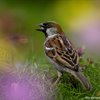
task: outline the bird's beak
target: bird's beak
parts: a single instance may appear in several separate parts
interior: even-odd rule
[[[41,23],[39,24],[38,25],[38,26],[43,27],[45,26],[43,25],[45,24]]]
[[[39,23],[41,24],[37,25],[41,27],[35,30],[40,31],[44,31],[46,29],[43,27],[46,27],[42,24],[44,23]]]

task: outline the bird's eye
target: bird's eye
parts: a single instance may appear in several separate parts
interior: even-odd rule
[[[50,25],[49,24],[46,25],[49,29]]]
[[[46,23],[44,23],[44,26],[48,28],[50,27],[50,25]]]

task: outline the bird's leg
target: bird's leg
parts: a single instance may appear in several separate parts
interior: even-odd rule
[[[55,85],[60,81],[62,74],[61,72],[57,71],[58,75],[56,81],[52,84]]]

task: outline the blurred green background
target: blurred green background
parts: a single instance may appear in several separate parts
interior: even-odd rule
[[[93,91],[89,92],[84,91],[80,84],[77,84],[77,89],[70,83],[74,80],[69,78],[71,77],[63,77],[60,84],[58,84],[58,88],[57,89],[58,95],[56,95],[57,100],[67,100],[68,97],[69,99],[70,100],[84,100],[86,96],[99,96],[100,98],[100,84],[99,86],[100,80],[100,61],[96,61],[95,57],[100,59],[100,1],[98,0],[32,0],[25,1],[17,0],[0,0],[0,71],[5,70],[6,68],[7,71],[13,69],[13,65],[17,63],[17,67],[19,63],[19,62],[26,62],[26,64],[28,59],[28,63],[35,63],[40,67],[38,68],[42,67],[42,70],[46,68],[51,75],[55,77],[55,73],[53,69],[52,65],[48,64],[47,60],[44,53],[44,46],[43,46],[45,38],[43,33],[35,31],[38,27],[37,25],[42,22],[49,21],[55,21],[60,24],[64,31],[66,35],[74,44],[76,48],[81,47],[85,47],[85,55],[89,57],[95,59],[92,62],[90,58],[87,61],[87,57],[85,57],[82,63],[87,66],[85,72],[88,76],[87,76],[91,82],[93,86]]]
[[[60,24],[66,34],[76,46],[77,47],[81,47],[79,46],[85,45],[88,50],[90,49],[91,51],[91,45],[90,48],[87,44],[91,43],[92,40],[91,39],[89,43],[85,42],[84,42],[86,38],[88,41],[91,35],[91,33],[89,36],[85,35],[85,39],[83,38],[82,38],[84,33],[89,32],[86,30],[88,26],[90,30],[93,26],[95,22],[99,27],[99,20],[100,16],[99,9],[100,11],[99,2],[100,4],[99,0],[32,0],[25,1],[15,0],[0,0],[0,35],[1,39],[0,48],[4,48],[0,50],[3,52],[5,48],[6,49],[8,50],[3,53],[1,53],[1,55],[4,54],[4,61],[5,60],[9,59],[6,57],[5,56],[9,56],[10,51],[13,57],[10,59],[23,60],[24,60],[28,58],[31,59],[36,59],[44,57],[44,51],[43,47],[44,39],[44,34],[36,31],[35,29],[38,27],[37,25],[42,22],[49,21],[55,21]],[[99,35],[98,34],[97,37],[99,36],[98,40],[98,44],[96,47],[100,47],[99,42],[100,38],[100,34],[98,30]],[[97,48],[97,49],[99,52],[100,48]],[[94,46],[92,46],[93,47],[94,49]],[[9,50],[7,49],[10,48]]]

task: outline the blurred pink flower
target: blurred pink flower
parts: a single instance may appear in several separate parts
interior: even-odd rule
[[[39,70],[36,69],[32,70],[33,72],[32,74],[30,69],[30,72],[27,67],[25,70],[25,71],[20,73],[20,71],[16,72],[17,71],[10,73],[2,73],[0,76],[0,100],[53,100],[53,97],[52,96],[54,95],[53,88],[51,88],[51,84],[50,80],[45,77],[45,74],[41,74],[39,71]]]
[[[85,23],[85,25],[81,26],[79,30],[75,30],[77,31],[73,33],[75,33],[74,36],[75,34],[74,39],[76,37],[75,41],[76,39],[77,41],[77,42],[80,46],[82,44],[83,45],[84,44],[87,49],[91,52],[93,52],[99,54],[100,48],[100,21],[98,20],[96,20],[92,22],[89,21],[88,23]]]
[[[99,26],[95,25],[91,25],[89,26],[83,30],[83,34],[81,35],[84,42],[87,46],[93,49],[95,48],[95,49],[99,47],[100,47],[100,24]]]

